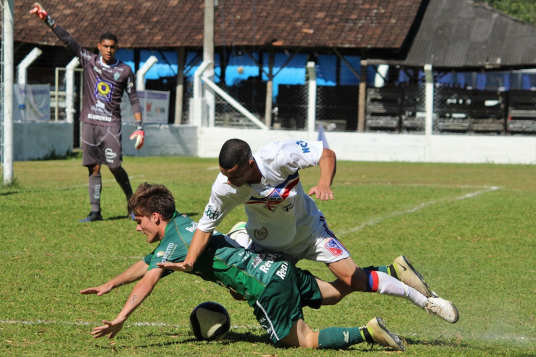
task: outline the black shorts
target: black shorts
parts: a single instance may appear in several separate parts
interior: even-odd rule
[[[117,168],[121,166],[122,162],[121,128],[120,126],[108,126],[98,125],[82,122],[83,166],[89,166],[97,164],[105,164],[111,168]]]

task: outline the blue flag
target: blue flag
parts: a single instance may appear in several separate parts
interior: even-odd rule
[[[329,147],[326,136],[325,135],[323,127],[321,124],[319,124],[318,129],[318,137],[317,141],[322,141],[323,143],[323,147],[325,148],[329,148]]]

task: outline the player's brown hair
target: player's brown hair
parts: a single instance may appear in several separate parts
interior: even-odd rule
[[[164,221],[170,221],[175,211],[175,202],[172,193],[163,185],[152,185],[146,182],[139,185],[135,193],[131,197],[128,202],[128,211],[133,213],[138,216],[150,217],[154,212],[159,213]]]

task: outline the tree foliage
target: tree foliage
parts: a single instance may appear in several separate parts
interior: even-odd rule
[[[522,21],[531,23],[536,24],[536,1],[532,0],[489,0],[485,2],[497,9]]]

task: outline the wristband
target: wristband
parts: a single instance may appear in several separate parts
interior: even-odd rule
[[[55,24],[56,24],[54,20],[48,15],[47,16],[47,17],[45,21],[45,22],[49,27],[53,29]]]

